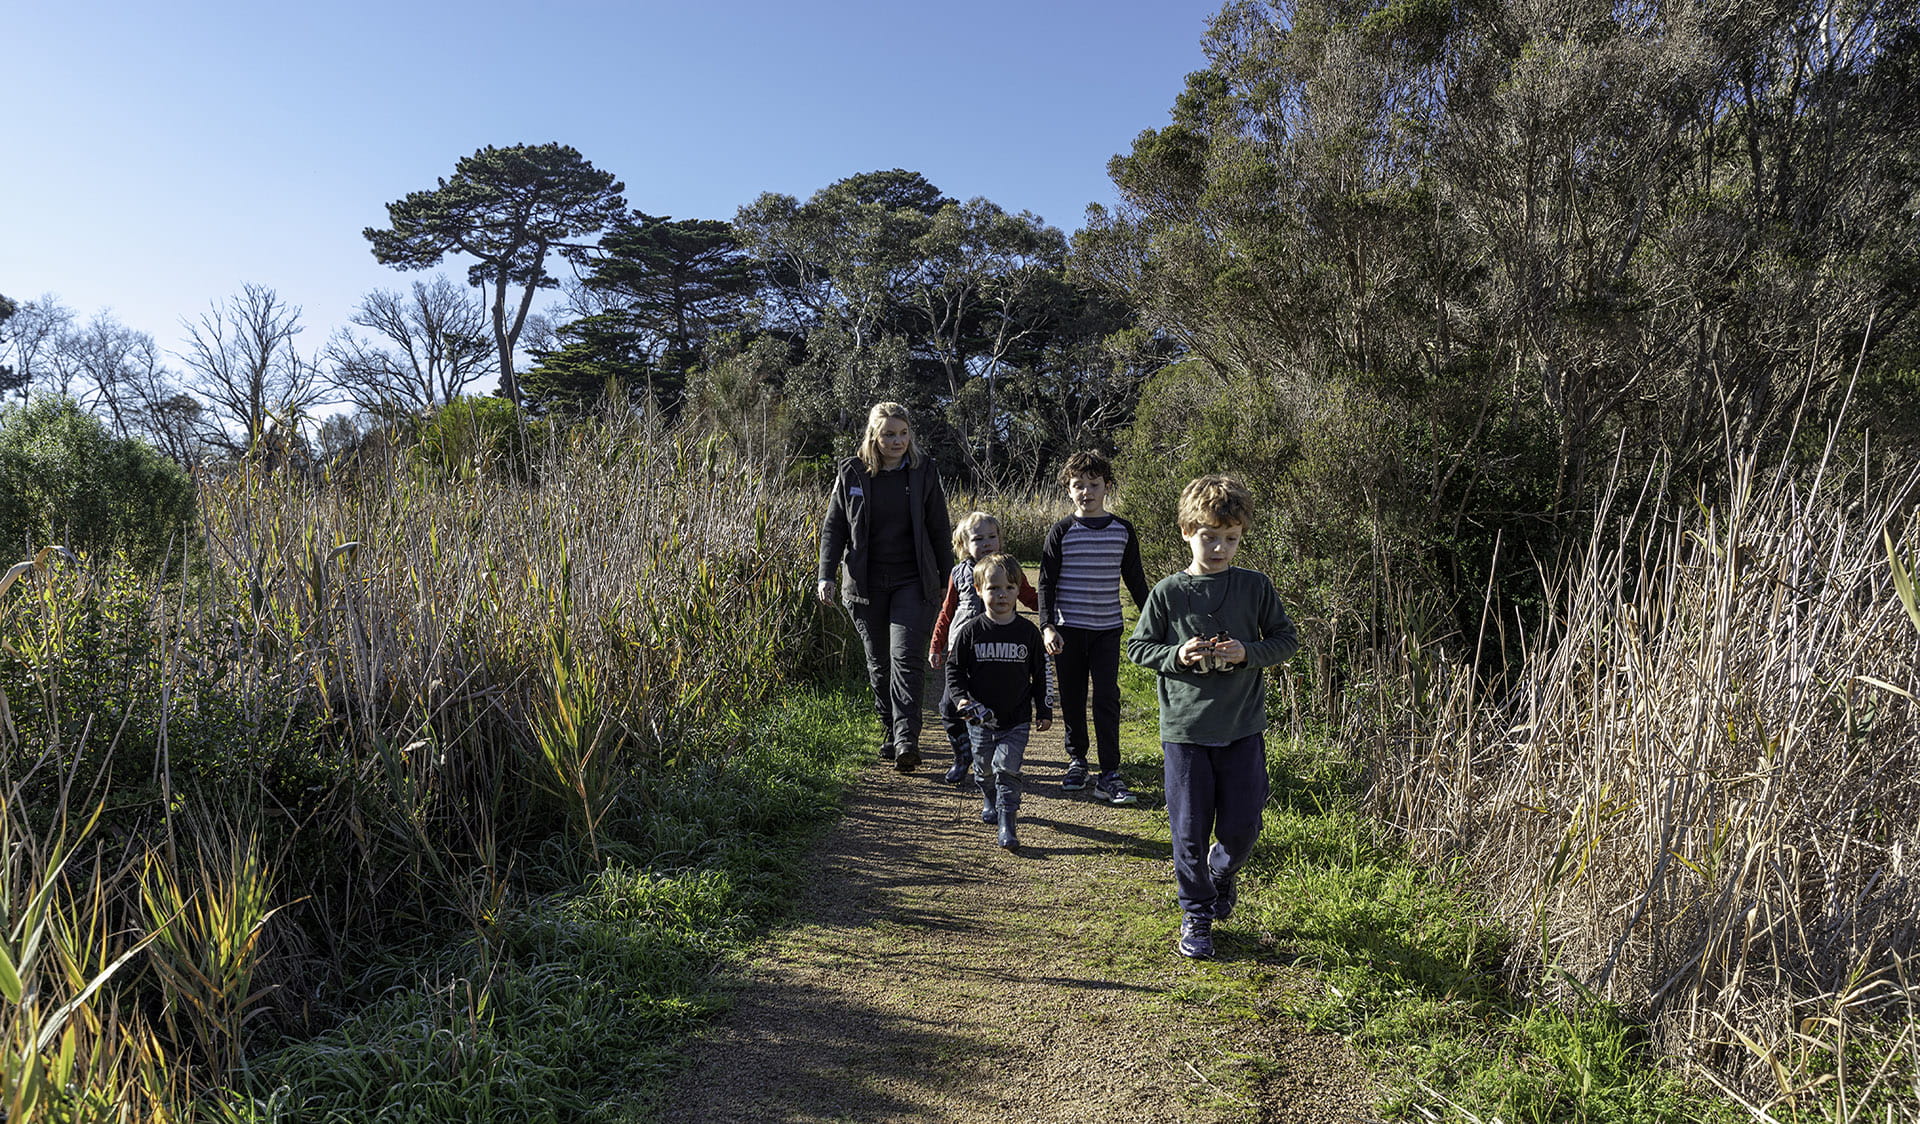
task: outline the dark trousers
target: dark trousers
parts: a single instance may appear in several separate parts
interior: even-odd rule
[[[1165,796],[1172,838],[1174,863],[1180,906],[1187,915],[1210,918],[1216,895],[1215,876],[1236,872],[1248,859],[1262,826],[1262,811],[1270,794],[1264,734],[1254,734],[1221,747],[1163,741]]]
[[[1119,737],[1120,699],[1118,676],[1122,629],[1088,629],[1056,626],[1063,643],[1062,651],[1055,656],[1058,695],[1066,745],[1071,757],[1086,758],[1090,743],[1087,719],[1089,682],[1092,689],[1092,740],[1097,746],[1099,772],[1109,772],[1120,768]]]
[[[863,645],[868,675],[885,742],[897,751],[911,747],[917,749],[922,721],[921,704],[927,667],[928,642],[935,607],[916,580],[884,590],[870,590],[867,603],[852,605],[853,623]]]
[[[938,711],[952,751],[956,761],[963,763],[971,762],[973,754],[969,724],[957,711],[946,676],[943,671],[939,676],[941,684],[941,696]],[[946,657],[953,660],[954,654],[949,652]]]

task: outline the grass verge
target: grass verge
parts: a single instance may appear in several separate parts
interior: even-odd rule
[[[1383,1080],[1379,1110],[1391,1119],[1648,1124],[1675,1120],[1731,1121],[1743,1118],[1728,1102],[1698,1093],[1657,1065],[1640,1029],[1604,1003],[1590,1002],[1573,1009],[1534,1001],[1508,987],[1499,971],[1513,943],[1509,934],[1482,918],[1458,879],[1420,866],[1359,808],[1359,771],[1337,747],[1269,735],[1269,763],[1273,792],[1237,914],[1215,932],[1221,958],[1207,985],[1186,988],[1180,999],[1207,1016],[1236,1020],[1287,1017],[1346,1036]],[[1137,788],[1150,799],[1162,796],[1156,706],[1152,673],[1127,663],[1122,668],[1124,757]],[[1259,1088],[1271,1075],[1251,1058],[1247,1065],[1211,1077],[1242,1082],[1245,1102],[1265,1103]],[[1320,982],[1304,988],[1283,983],[1281,973],[1239,969],[1247,963],[1308,968]]]
[[[716,970],[786,914],[807,848],[828,823],[856,760],[846,751],[864,715],[840,693],[801,691],[762,717],[738,754],[644,779],[644,842],[573,890],[501,908],[471,935],[421,958],[386,963],[396,986],[322,1036],[283,1046],[253,1061],[249,1095],[232,1096],[212,1114],[233,1120],[370,1121],[628,1121],[674,1072],[677,1041],[727,1002],[724,989],[714,986]]]

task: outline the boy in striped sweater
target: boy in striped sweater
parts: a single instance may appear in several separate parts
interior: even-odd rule
[[[1039,570],[1039,609],[1047,650],[1055,656],[1056,687],[1070,761],[1061,787],[1071,792],[1087,786],[1089,744],[1096,748],[1099,773],[1094,782],[1097,793],[1114,804],[1135,804],[1137,799],[1120,776],[1118,673],[1123,620],[1118,590],[1123,581],[1136,606],[1143,604],[1150,590],[1142,565],[1138,539],[1131,524],[1105,508],[1114,481],[1110,462],[1098,453],[1082,451],[1069,458],[1058,476],[1074,505],[1074,513],[1052,526],[1045,540]],[[1088,685],[1092,688],[1092,739],[1087,726]]]

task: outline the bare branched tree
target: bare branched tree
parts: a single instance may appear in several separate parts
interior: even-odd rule
[[[190,370],[192,387],[204,402],[207,420],[205,435],[209,443],[239,456],[267,440],[277,442],[293,439],[304,411],[323,400],[318,364],[298,353],[293,339],[301,330],[299,308],[287,304],[269,287],[250,283],[224,304],[215,304],[195,322],[187,322],[187,350],[179,356]]]
[[[0,357],[13,372],[7,387],[23,401],[29,397],[38,383],[44,385],[56,377],[53,353],[58,340],[72,326],[73,313],[61,305],[53,294],[45,294],[37,300],[21,302],[7,323],[4,343],[0,345]]]
[[[152,336],[125,325],[106,311],[101,311],[81,327],[60,333],[52,350],[54,363],[60,373],[60,381],[84,407],[106,418],[119,438],[133,436],[140,432],[144,407],[156,394],[165,398],[165,377],[160,351]]]
[[[347,329],[338,333],[326,348],[330,385],[356,407],[379,416],[425,412],[453,400],[470,384],[498,370],[497,355],[484,305],[460,286],[438,274],[430,281],[414,281],[409,295],[380,289],[365,295],[350,321],[374,334],[367,338]]]

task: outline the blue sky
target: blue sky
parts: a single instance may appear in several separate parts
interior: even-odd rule
[[[1143,129],[1162,125],[1187,73],[1205,65],[1199,42],[1218,0],[975,0],[969,4],[730,2],[476,2],[154,3],[24,0],[5,17],[6,171],[0,178],[0,292],[19,301],[51,293],[83,317],[104,309],[176,350],[182,323],[250,283],[266,284],[303,309],[302,350],[317,350],[369,289],[403,289],[414,277],[375,264],[360,230],[385,223],[384,205],[451,173],[457,159],[483,146],[561,141],[624,180],[630,207],[681,218],[724,218],[765,190],[804,196],[850,173],[897,167],[919,171],[953,198],[987,197],[1010,210],[1030,210],[1069,232],[1081,225],[1085,204],[1113,200],[1104,166]]]

